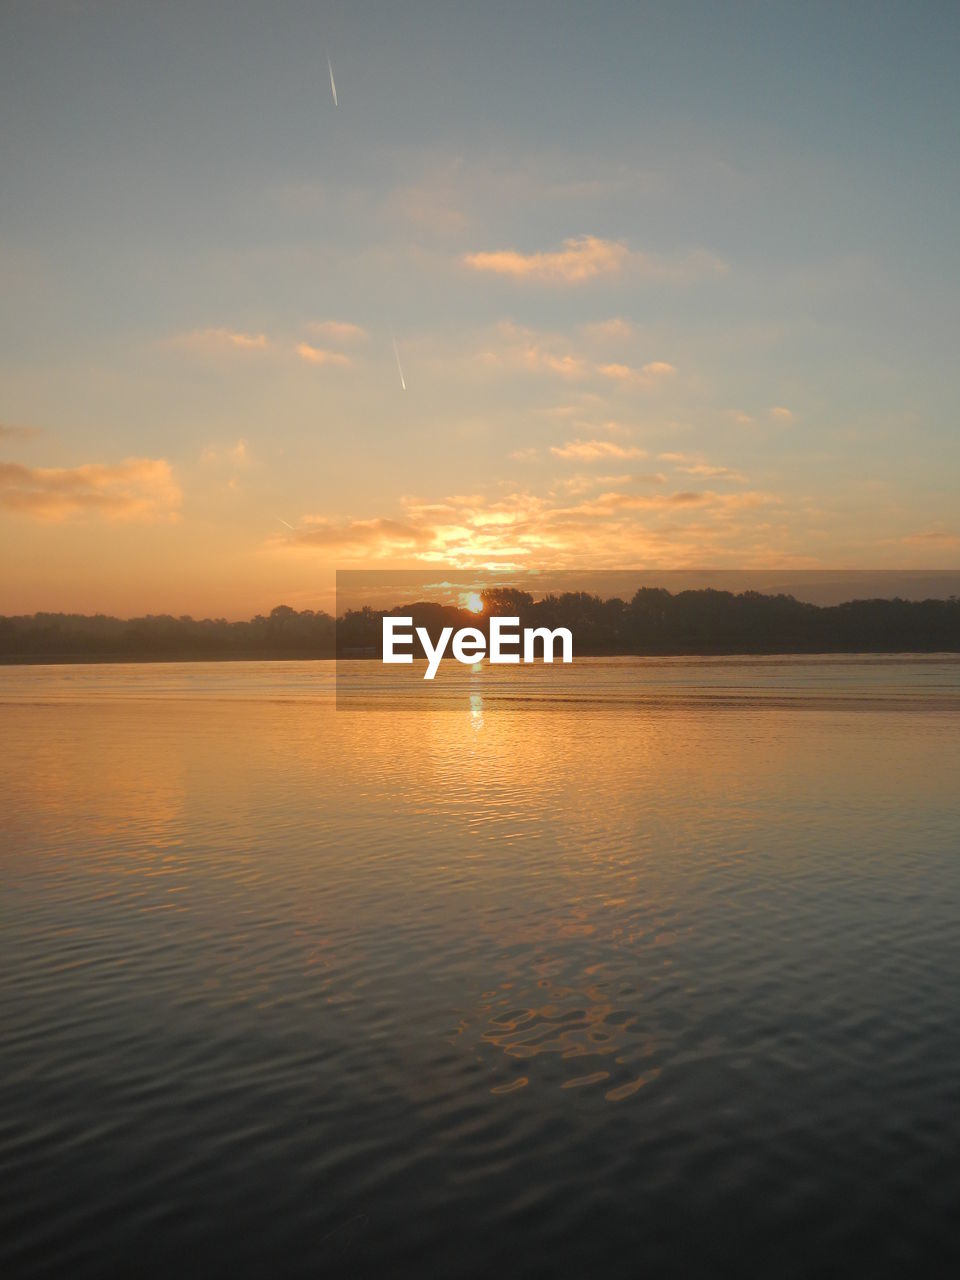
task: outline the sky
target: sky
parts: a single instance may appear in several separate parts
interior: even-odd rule
[[[122,3],[103,0],[0,0],[0,614],[39,610],[242,617],[274,607],[330,608],[336,569],[488,565],[559,569],[690,568],[956,568],[960,563],[960,373],[960,218],[960,9],[955,4],[461,3]]]

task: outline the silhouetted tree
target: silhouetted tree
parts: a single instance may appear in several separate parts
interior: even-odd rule
[[[898,598],[850,601],[836,606],[817,606],[786,595],[766,596],[752,590],[740,594],[710,589],[672,593],[661,588],[639,588],[629,603],[581,592],[549,594],[539,600],[515,588],[495,588],[483,594],[485,609],[480,616],[454,606],[423,600],[388,610],[426,629],[434,643],[443,627],[474,627],[488,635],[490,614],[519,617],[521,626],[569,627],[573,635],[575,654],[676,654],[860,652],[960,652],[960,598],[907,601]],[[100,615],[50,614],[0,618],[0,661],[129,661],[291,657],[371,656],[381,653],[383,612],[365,606],[335,619],[328,614],[281,605],[246,622],[149,615],[125,620]]]

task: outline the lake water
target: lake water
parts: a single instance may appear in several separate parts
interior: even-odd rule
[[[581,660],[569,668],[441,670],[433,698],[403,705],[378,663],[342,664],[341,685],[363,705],[336,710],[332,663],[1,668],[0,863],[0,1274],[65,1276],[216,1274],[488,1276],[913,1275],[960,1266],[960,659],[844,658]]]

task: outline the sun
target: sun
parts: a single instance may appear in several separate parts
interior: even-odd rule
[[[463,604],[466,609],[473,613],[478,614],[483,612],[484,606],[482,596],[476,592],[469,592],[463,598]]]

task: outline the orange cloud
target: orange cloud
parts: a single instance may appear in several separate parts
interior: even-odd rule
[[[590,235],[566,239],[558,250],[525,254],[515,250],[503,250],[468,253],[463,258],[464,263],[473,270],[505,276],[515,279],[549,283],[578,284],[603,276],[624,274],[629,268],[651,278],[681,284],[703,275],[724,274],[727,269],[726,264],[702,251],[695,251],[680,259],[668,260],[632,250],[623,242],[607,240]]]
[[[177,345],[201,351],[242,351],[247,352],[263,350],[269,346],[269,341],[265,333],[251,334],[226,328],[208,328],[189,332],[175,336],[174,341]]]
[[[591,440],[574,440],[564,445],[551,447],[551,453],[560,458],[570,460],[590,461],[605,458],[629,459],[646,457],[646,451],[639,448],[619,445],[611,441]]]
[[[420,182],[396,189],[385,202],[384,212],[389,222],[393,223],[400,219],[436,234],[447,235],[464,232],[470,221],[461,204],[462,194],[459,183],[461,165],[459,161],[451,167],[427,176]]]
[[[301,342],[296,349],[297,354],[306,362],[316,365],[330,365],[342,367],[351,366],[352,360],[344,353],[328,349],[315,347],[305,342]]]
[[[678,469],[686,474],[707,478],[722,478],[744,484],[748,479],[743,474],[724,466],[713,465],[706,463],[696,463],[689,465],[682,466]]]
[[[40,428],[31,426],[24,426],[0,423],[0,438],[28,438],[40,434]]]
[[[367,552],[373,547],[375,555],[389,555],[406,550],[424,548],[432,539],[430,532],[396,520],[380,518],[364,520],[335,521],[324,517],[307,516],[302,526],[292,531],[290,535],[280,539],[284,544],[301,547],[321,547],[341,551],[360,550]]]
[[[306,327],[311,334],[339,342],[355,342],[367,339],[367,330],[356,324],[344,321],[327,320],[309,322]]]
[[[644,386],[650,386],[660,379],[674,375],[676,371],[674,366],[664,361],[656,361],[648,363],[637,369],[622,363],[610,363],[597,366],[597,371],[606,377],[616,380],[625,381]]]
[[[505,345],[498,349],[484,351],[479,358],[486,366],[524,369],[533,372],[553,373],[566,378],[584,377],[588,370],[586,364],[581,358],[570,353],[550,349],[558,342],[553,336],[547,335],[543,338],[530,330],[524,329],[509,322],[504,322],[497,326],[497,336],[506,340]]]
[[[659,381],[676,373],[675,367],[665,361],[651,361],[638,368],[621,363],[597,364],[570,350],[568,337],[561,332],[540,331],[517,324],[510,320],[501,320],[490,332],[491,345],[477,357],[485,365],[492,368],[525,369],[534,372],[554,373],[566,378],[583,379],[597,374],[641,387],[651,387]],[[540,411],[555,416],[564,416],[581,412],[583,407],[566,405]],[[602,403],[602,397],[595,398]]]
[[[631,322],[623,317],[615,317],[605,321],[595,322],[584,325],[581,330],[589,338],[601,341],[623,342],[629,340],[634,335],[634,328]]]
[[[627,474],[614,475],[583,473],[576,473],[563,479],[560,486],[564,492],[574,495],[580,495],[604,486],[618,485],[625,485],[638,478]]]
[[[205,463],[242,467],[249,466],[251,459],[249,447],[244,439],[239,439],[232,445],[208,445],[201,454],[201,461]]]
[[[29,468],[15,463],[0,463],[0,505],[40,519],[60,520],[73,515],[88,513],[112,520],[151,520],[176,518],[183,497],[168,462],[161,459],[129,458],[115,465],[93,463],[71,468]]]
[[[937,529],[904,536],[901,540],[905,545],[930,546],[939,546],[951,548],[960,546],[960,535]]]
[[[690,455],[680,452],[660,452],[658,456],[658,460],[672,463],[679,472],[704,478],[718,478],[725,479],[739,483],[747,483],[747,477],[741,473],[723,465],[714,465],[697,455]]]
[[[782,505],[777,496],[759,492],[729,494],[687,490],[645,496],[619,487],[570,504],[570,499],[594,487],[585,476],[579,482],[543,496],[523,490],[491,498],[481,494],[455,495],[437,502],[403,499],[404,518],[335,522],[317,517],[304,529],[274,540],[274,547],[335,550],[339,561],[391,560],[395,568],[402,562],[501,567],[546,564],[556,567],[622,565],[630,559],[655,555],[663,565],[701,564],[704,554],[741,565],[755,559],[759,545],[766,560],[775,555],[769,513]],[[619,486],[662,477],[600,477]]]
[[[561,250],[526,254],[511,250],[472,253],[465,256],[464,261],[473,270],[508,276],[513,278],[566,283],[580,283],[598,276],[622,271],[632,255],[624,243],[605,240],[590,235],[564,240]]]

